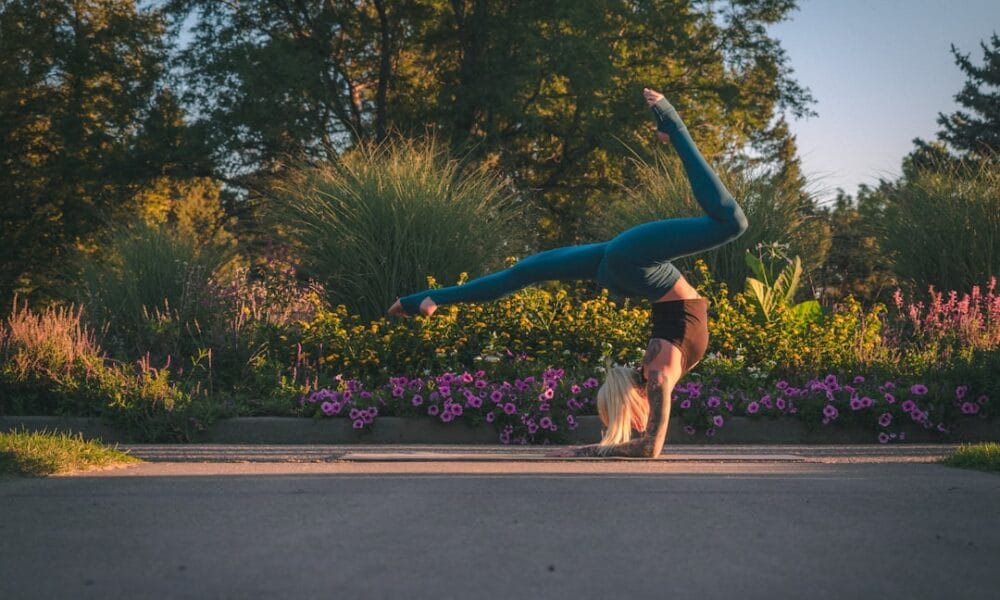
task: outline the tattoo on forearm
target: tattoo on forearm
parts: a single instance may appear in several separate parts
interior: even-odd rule
[[[662,342],[656,338],[650,340],[650,341],[642,361],[643,367],[649,365],[656,357],[662,349]]]
[[[669,389],[665,386],[665,382],[660,371],[650,371],[647,385],[647,396],[650,406],[649,420],[646,430],[642,436],[625,443],[611,446],[590,445],[579,448],[575,451],[577,456],[608,456],[641,457],[653,458],[659,454],[665,441],[670,409]]]

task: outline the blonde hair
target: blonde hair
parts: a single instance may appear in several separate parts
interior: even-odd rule
[[[632,429],[644,430],[648,419],[649,411],[648,401],[641,392],[636,371],[630,367],[617,366],[607,369],[607,377],[597,394],[597,406],[599,415],[606,427],[599,445],[605,447],[630,441]]]

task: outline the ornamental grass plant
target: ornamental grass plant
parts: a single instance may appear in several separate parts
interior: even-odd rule
[[[895,273],[913,288],[966,291],[1000,273],[1000,169],[995,161],[968,163],[949,161],[925,166],[908,175],[900,182],[879,188],[885,205],[881,231],[883,238],[882,249],[891,257]]]
[[[330,305],[343,305],[366,321],[380,317],[397,297],[424,289],[428,274],[442,281],[455,281],[464,270],[476,277],[500,266],[501,257],[526,253],[527,232],[525,203],[499,175],[471,168],[448,156],[445,149],[432,138],[420,142],[393,137],[382,144],[362,144],[342,155],[336,163],[299,166],[275,183],[269,213],[276,229],[293,244],[306,274],[324,285]]]

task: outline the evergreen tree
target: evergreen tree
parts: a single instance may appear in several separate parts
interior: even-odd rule
[[[1000,148],[1000,37],[995,33],[991,36],[989,46],[984,41],[980,44],[983,51],[983,64],[980,68],[971,62],[969,54],[964,55],[952,44],[951,51],[959,68],[966,74],[967,80],[961,91],[955,96],[955,100],[966,109],[946,115],[939,113],[938,122],[943,128],[938,134],[938,138],[946,142],[959,153],[974,158],[986,158],[995,161]]]

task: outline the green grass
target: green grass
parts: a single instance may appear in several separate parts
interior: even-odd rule
[[[78,471],[84,471],[141,462],[141,459],[105,446],[99,442],[83,440],[82,435],[73,435],[42,432],[11,431],[0,433],[0,478],[22,476],[43,476]]]
[[[987,471],[1000,472],[1000,444],[991,442],[968,445],[962,445],[953,455],[942,460],[943,465]]]

